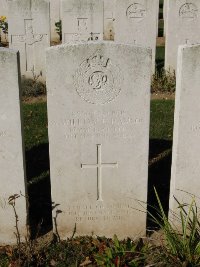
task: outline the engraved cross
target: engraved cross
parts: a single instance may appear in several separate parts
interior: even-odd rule
[[[97,201],[103,201],[102,196],[102,168],[116,168],[118,167],[118,163],[102,163],[102,152],[101,148],[102,146],[103,145],[99,144],[97,146],[97,164],[81,164],[81,168],[84,169],[97,169]]]
[[[34,52],[33,45],[38,42],[42,41],[42,40],[44,36],[43,34],[34,34],[33,32],[32,19],[26,19],[24,20],[25,30],[25,35],[12,35],[12,42],[18,43],[16,42],[24,42],[25,44],[26,63],[26,71],[31,71],[33,68],[34,70]]]

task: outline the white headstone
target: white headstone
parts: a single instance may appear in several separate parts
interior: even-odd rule
[[[51,41],[56,42],[60,42],[60,38],[57,32],[56,33],[56,28],[55,23],[60,21],[61,19],[61,15],[60,8],[61,10],[60,4],[60,0],[50,0],[50,10],[51,26]]]
[[[178,205],[173,196],[175,196],[182,205],[183,203],[191,204],[191,196],[195,194],[198,208],[200,203],[199,199],[200,185],[200,181],[199,177],[200,171],[199,157],[200,153],[200,107],[199,103],[200,95],[200,45],[189,46],[185,45],[180,47],[178,52],[177,83],[176,94],[175,117],[173,144],[173,156],[172,163],[171,184],[170,205],[170,209],[176,213],[178,209]]]
[[[152,48],[152,67],[154,72],[155,66],[155,61],[156,43],[158,20],[158,10],[159,0],[139,0],[135,1],[125,0],[116,0],[116,10],[115,33],[115,41],[120,42],[144,46]]]
[[[115,18],[116,0],[104,0],[104,40],[114,40],[115,31],[114,28]]]
[[[28,78],[33,78],[33,70],[36,75],[42,73],[42,78],[45,79],[45,49],[50,46],[50,11],[49,2],[44,0],[12,0],[8,2],[9,6],[9,37],[10,47],[19,50],[20,52],[21,74]]]
[[[177,64],[177,54],[179,45],[200,43],[200,34],[199,36],[200,28],[200,0],[193,0],[189,1],[183,0],[167,0],[167,10],[166,37],[165,60],[165,69],[173,71],[176,70]]]
[[[103,40],[103,0],[61,0],[62,20],[62,43],[68,43],[78,41],[88,41],[92,40],[94,41]]]
[[[6,16],[7,18],[8,12],[8,2],[7,4],[8,0],[0,0],[0,16]]]
[[[24,172],[23,142],[22,137],[21,114],[20,108],[19,75],[18,63],[19,56],[17,52],[9,49],[0,48],[0,171],[1,175],[0,186],[0,243],[5,244],[16,243],[16,238],[14,233],[16,233],[16,220],[13,208],[8,203],[8,199],[11,195],[18,194],[20,197],[16,199],[16,206],[15,206],[18,217],[18,226],[20,233],[22,239],[26,231],[26,208]]]
[[[120,238],[145,234],[146,214],[139,211],[140,207],[139,200],[146,202],[147,194],[148,149],[149,129],[150,80],[151,66],[151,53],[149,49],[128,45],[116,44],[112,42],[96,43],[95,42],[76,45],[65,45],[52,48],[47,50],[47,78],[49,133],[51,173],[52,200],[58,208],[53,212],[57,222],[58,232],[62,238],[70,237],[76,224],[76,235],[88,235],[92,234],[111,237],[116,233]]]
[[[6,18],[6,22],[7,21],[8,13],[8,4],[7,2],[9,1],[5,0],[0,0],[0,17],[3,16],[7,17]],[[7,36],[5,35],[1,29],[0,28],[1,41],[6,42],[4,41],[8,41],[7,38]]]
[[[168,5],[168,0],[164,0],[163,5],[163,12],[164,26],[163,34],[165,37],[166,33],[166,29],[167,19],[167,13],[168,15],[167,11]]]
[[[157,23],[156,30],[157,32],[156,33],[157,38],[159,34],[159,29],[160,15],[160,7],[159,2],[158,0],[157,11]]]

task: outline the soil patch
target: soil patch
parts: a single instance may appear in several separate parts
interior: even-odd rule
[[[41,96],[33,97],[23,97],[22,102],[23,100],[23,103],[31,104],[36,103],[42,103],[47,101],[47,96],[45,95],[39,95]]]
[[[171,93],[167,92],[165,93],[155,93],[151,94],[151,99],[154,100],[174,100],[175,98],[175,93]]]

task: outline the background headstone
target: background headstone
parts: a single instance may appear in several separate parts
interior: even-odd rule
[[[114,36],[115,30],[114,31],[115,16],[116,0],[104,0],[104,40],[114,40]]]
[[[23,239],[26,232],[26,210],[25,187],[24,160],[23,153],[24,155],[21,120],[19,82],[19,61],[18,63],[19,56],[17,52],[9,49],[0,48],[0,171],[1,175],[0,186],[0,244],[10,244],[16,243],[16,238],[14,232],[16,233],[15,222],[15,215],[12,207],[8,203],[8,198],[13,194],[23,195],[16,199],[16,206],[15,206],[19,220],[18,225],[21,237]]]
[[[173,156],[172,163],[171,184],[170,205],[170,209],[176,213],[178,209],[178,205],[172,196],[175,196],[182,205],[183,203],[191,204],[191,194],[196,195],[197,206],[198,208],[200,203],[199,199],[200,185],[199,181],[200,167],[199,161],[200,149],[199,142],[200,144],[200,104],[199,106],[200,92],[199,88],[200,82],[200,45],[188,46],[184,45],[179,48],[178,56],[176,100],[175,111],[174,138],[173,136]]]
[[[200,0],[193,0],[189,1],[183,0],[167,0],[166,5],[167,3],[166,26],[166,37],[165,60],[165,69],[172,71],[176,70],[177,64],[177,54],[179,45],[200,43]]]
[[[163,5],[163,12],[164,26],[163,35],[165,36],[166,35],[166,31],[167,17],[167,12],[168,4],[168,0],[164,0]]]
[[[72,236],[76,224],[76,235],[95,235],[111,237],[116,233],[119,238],[145,234],[146,221],[145,206],[144,213],[137,210],[141,208],[138,200],[146,202],[147,198],[147,185],[150,95],[151,53],[150,49],[127,45],[116,44],[112,42],[100,43],[92,43],[74,45],[62,45],[47,50],[47,79],[49,132],[52,200],[57,208],[54,212],[54,219],[57,223],[58,232],[63,239]]]
[[[63,33],[62,42],[67,43],[78,41],[87,41],[91,40],[94,41],[103,40],[103,7],[104,5],[103,0],[61,0],[62,20],[62,35]]]
[[[55,23],[60,21],[61,19],[61,13],[60,0],[50,0],[50,11],[51,27],[51,41],[56,42],[60,42],[60,38],[57,32],[56,33],[56,28]]]
[[[50,46],[50,9],[49,2],[44,0],[18,0],[16,1],[12,0],[8,2],[9,6],[9,44],[10,48],[14,48],[20,51],[21,74],[28,78],[33,78],[33,71],[37,75],[42,73],[42,79],[45,79],[45,49]]]
[[[115,41],[120,42],[132,44],[141,45],[146,47],[150,47],[152,50],[152,67],[154,72],[155,66],[155,61],[156,43],[158,20],[158,10],[159,0],[140,0],[136,1],[128,0],[116,0],[116,10],[115,33]]]

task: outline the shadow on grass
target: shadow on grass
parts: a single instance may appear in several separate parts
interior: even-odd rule
[[[149,158],[150,166],[149,164],[148,185],[148,196],[147,200],[148,204],[148,212],[156,216],[156,210],[152,207],[156,207],[158,210],[158,205],[154,190],[154,186],[156,189],[162,204],[164,210],[166,214],[168,214],[169,206],[170,179],[171,173],[172,145],[172,141],[155,139],[151,139],[150,142],[149,154]],[[147,216],[147,229],[154,229],[158,226],[151,220],[150,216]],[[157,158],[158,160],[152,161]]]
[[[49,169],[49,148],[48,144],[42,144],[38,146],[33,148],[26,152],[26,160],[27,176],[28,186],[29,208],[29,222],[31,235],[31,239],[45,234],[52,230],[52,219],[51,196],[51,191]]]

